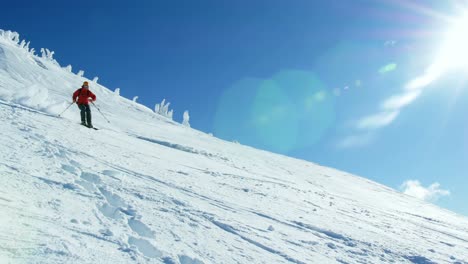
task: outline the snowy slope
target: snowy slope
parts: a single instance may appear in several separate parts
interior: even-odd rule
[[[417,200],[374,182],[326,167],[224,141],[176,123],[154,113],[149,109],[117,95],[99,84],[91,83],[91,89],[98,97],[97,104],[112,123],[107,123],[94,108],[94,123],[101,130],[95,131],[78,125],[79,113],[75,105],[61,118],[56,117],[70,102],[71,93],[86,79],[66,70],[50,59],[33,56],[0,30],[0,111],[2,146],[0,150],[0,263],[279,263],[468,263],[468,219],[430,204]]]

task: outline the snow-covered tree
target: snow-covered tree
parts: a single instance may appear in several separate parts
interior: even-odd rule
[[[24,48],[26,45],[26,41],[24,40],[22,40],[19,45],[20,48],[23,49],[24,49]]]
[[[116,95],[120,95],[120,88],[116,88],[114,92]]]
[[[138,98],[138,96],[134,96],[133,101],[134,102],[136,103]]]
[[[162,109],[165,103],[165,99],[163,99],[161,103],[162,104],[156,104],[155,107],[155,113],[161,113],[162,111]]]
[[[8,40],[11,40],[10,35],[10,31],[0,30],[0,37],[1,35],[4,39]]]
[[[77,76],[82,77],[83,77],[84,73],[83,69],[82,71],[81,69],[77,74]]]
[[[41,57],[44,59],[46,59],[51,61],[55,60],[53,58],[53,56],[55,52],[53,51],[48,50],[50,49],[44,48],[46,49],[42,48],[41,47],[40,53],[41,51]]]
[[[18,44],[20,39],[19,33],[15,32],[11,32],[11,38],[12,36],[11,40],[15,43]]]
[[[165,99],[163,99],[161,103],[155,105],[155,113],[162,115],[171,119],[172,119],[173,115],[173,110],[170,110],[169,112],[169,107],[170,103],[168,101],[167,105]]]
[[[69,72],[73,71],[72,70],[72,65],[69,65],[63,68],[64,69]]]
[[[4,39],[11,41],[17,44],[19,43],[20,37],[18,33],[17,32],[13,32],[8,30],[8,31],[1,30],[0,33],[1,37],[2,35]]]
[[[47,59],[53,61],[53,59],[54,61],[53,56],[55,52],[53,51],[49,51],[51,50],[46,49],[47,57]]]
[[[167,116],[169,111],[169,107],[170,103],[168,102],[167,104],[163,105],[162,109],[163,113]]]
[[[33,48],[28,52],[33,56],[35,56],[35,52],[36,52],[34,48]]]
[[[98,82],[99,76],[98,78],[97,76],[93,78],[93,82],[96,83]]]
[[[190,120],[189,112],[187,109],[185,112],[184,110],[183,116],[183,120],[182,124],[185,126],[190,127],[189,118]]]

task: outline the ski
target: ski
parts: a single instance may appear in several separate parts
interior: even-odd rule
[[[99,130],[98,128],[94,127],[89,127],[86,125],[81,124],[81,125],[90,129]]]

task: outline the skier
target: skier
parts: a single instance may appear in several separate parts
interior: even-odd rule
[[[82,86],[82,87],[77,90],[73,93],[73,103],[75,103],[76,102],[78,106],[81,111],[81,124],[90,128],[93,128],[92,123],[91,116],[91,112],[89,104],[89,102],[93,102],[96,100],[96,96],[89,90],[89,86],[87,81],[85,81]]]

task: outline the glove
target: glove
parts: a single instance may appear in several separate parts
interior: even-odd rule
[[[76,99],[74,99],[73,102],[73,104],[76,103]]]

